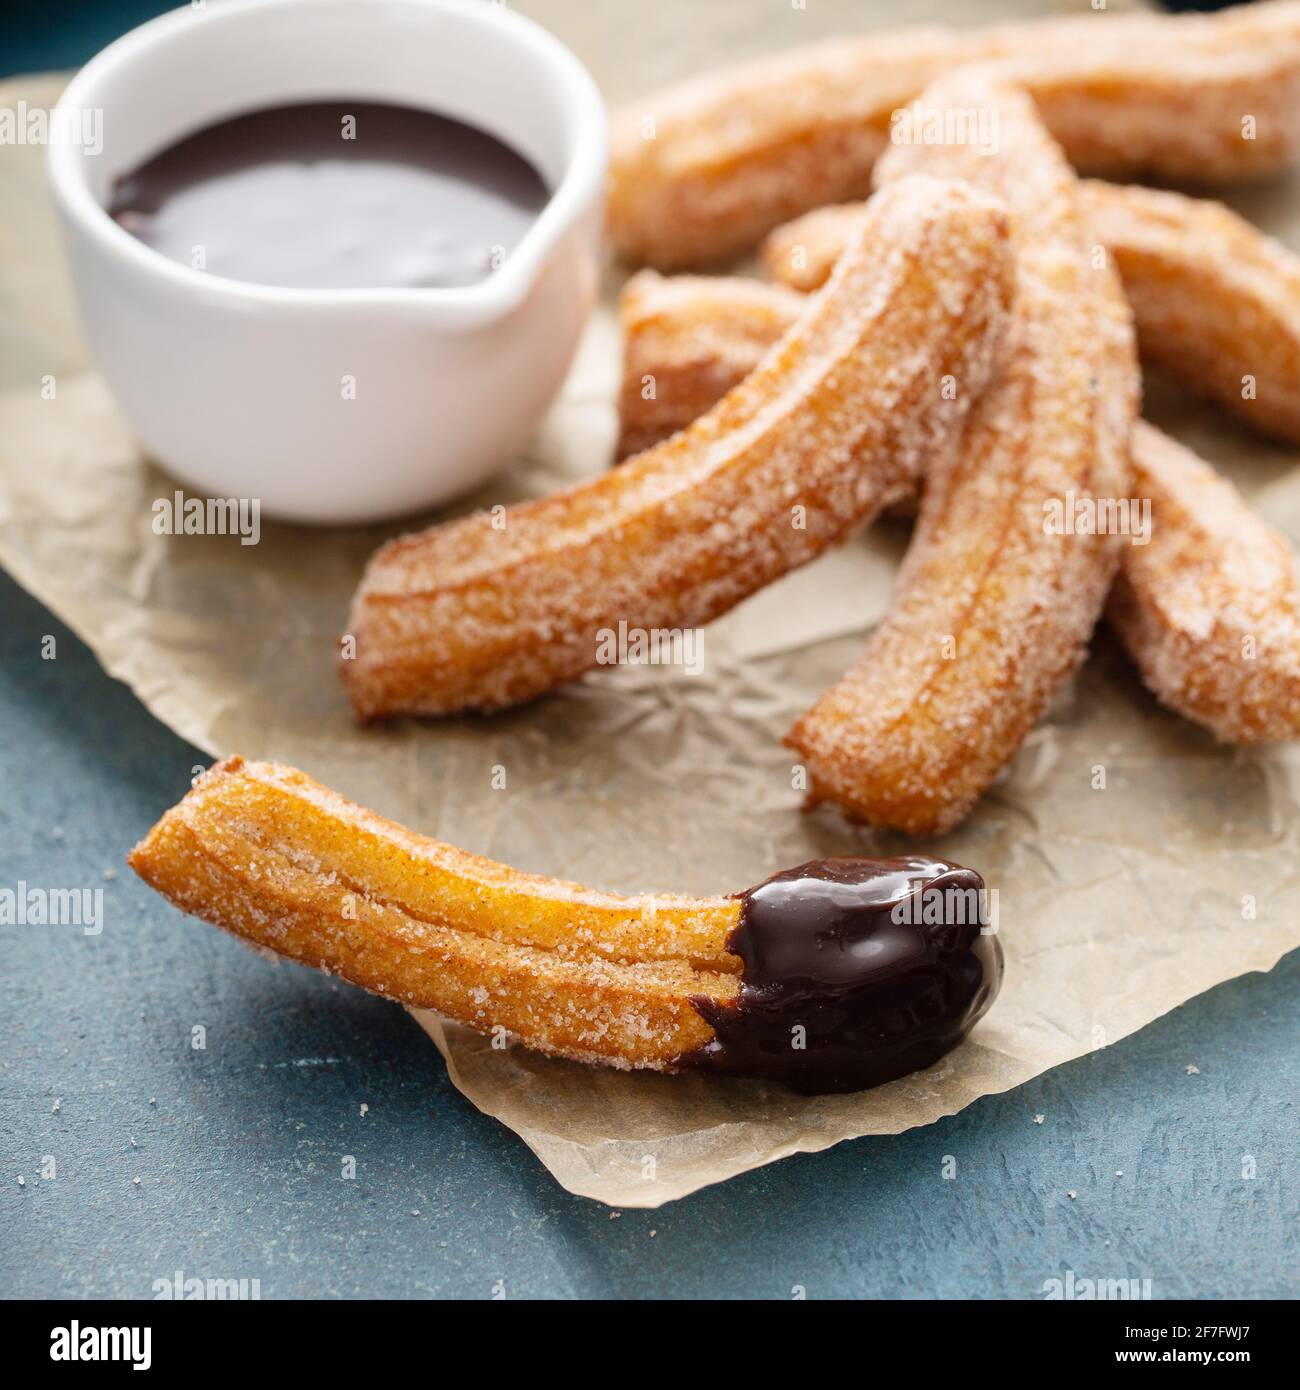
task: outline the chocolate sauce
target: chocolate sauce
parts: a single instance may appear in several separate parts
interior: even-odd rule
[[[480,283],[513,251],[550,196],[536,169],[496,137],[447,117],[403,106],[340,99],[254,111],[203,129],[169,147],[114,184],[108,211],[130,233],[172,260],[225,278],[267,285],[307,288],[453,287]]]
[[[844,858],[813,861],[781,873],[741,895],[741,919],[729,936],[726,947],[743,960],[742,989],[732,1004],[697,997],[691,1003],[716,1032],[715,1040],[677,1060],[678,1064],[722,1073],[776,1078],[797,1092],[812,1094],[866,1089],[931,1065],[958,1044],[990,1006],[1000,987],[1004,960],[996,936],[980,932],[986,916],[983,879],[973,871],[945,861],[919,857],[877,859]]]

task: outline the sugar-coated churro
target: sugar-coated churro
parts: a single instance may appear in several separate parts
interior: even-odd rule
[[[1113,255],[1135,318],[1141,355],[1198,393],[1214,398],[1241,420],[1264,433],[1292,442],[1300,442],[1300,258],[1218,202],[1138,187],[1087,181],[1080,186],[1083,207],[1099,243]],[[779,282],[807,292],[823,283],[844,245],[861,221],[863,203],[818,209],[772,231],[759,252],[766,269]],[[754,337],[761,325],[755,319],[749,334]],[[671,304],[667,288],[660,293]]]
[[[346,800],[295,769],[234,757],[212,768],[128,856],[134,871],[177,906],[281,956],[328,971],[406,1005],[432,1009],[484,1033],[560,1057],[621,1068],[706,1071],[773,1077],[804,1091],[859,1089],[929,1065],[956,1045],[992,1002],[1001,979],[1001,954],[988,926],[980,875],[944,861],[919,858],[817,860],[735,896],[625,898],[518,871],[420,836]],[[826,939],[859,947],[827,953]]]
[[[1052,509],[1128,496],[1128,443],[1139,387],[1131,318],[1112,269],[1091,260],[1091,234],[1080,211],[1075,179],[1024,92],[973,70],[942,79],[923,95],[931,109],[997,109],[1001,134],[999,152],[988,156],[958,145],[894,147],[878,171],[885,182],[919,168],[966,176],[1007,199],[1013,214],[1019,279],[1006,346],[995,377],[973,410],[961,446],[930,469],[917,523],[890,611],[871,637],[863,660],[794,725],[788,740],[808,765],[812,801],[833,800],[851,817],[920,834],[939,833],[959,822],[1014,752],[1082,657],[1120,558],[1121,537],[1091,529],[1063,534],[1051,525]]]
[[[1290,542],[1255,513],[1226,479],[1184,447],[1141,421],[1133,434],[1134,492],[1151,504],[1150,544],[1128,547],[1106,612],[1148,685],[1163,703],[1233,744],[1300,737],[1300,569]]]
[[[928,112],[910,105],[931,79],[974,63],[998,63],[1032,92],[1050,129],[1080,172],[1109,177],[1220,183],[1272,174],[1291,161],[1300,146],[1300,6],[1293,0],[1267,0],[1210,16],[1090,15],[1002,25],[960,32],[942,28],[903,29],[835,39],[653,93],[621,111],[613,123],[609,223],[615,243],[628,259],[666,269],[708,264],[747,249],[778,224],[807,210],[866,196],[874,164],[896,135],[923,134]]]
[[[758,257],[766,273],[779,284],[804,293],[818,289],[830,274],[847,241],[855,235],[866,204],[859,201],[817,208],[776,227],[764,238],[758,249]]]
[[[620,401],[620,459],[652,447],[703,414],[750,373],[807,308],[803,297],[795,292],[748,279],[726,279],[686,276],[666,278],[645,270],[629,279],[620,297],[620,318],[624,333],[623,380]]]
[[[619,312],[623,349],[617,456],[622,459],[647,449],[685,427],[752,372],[773,345],[797,319],[803,308],[803,298],[792,290],[743,277],[663,276],[652,270],[642,270],[628,280],[620,297]]]
[[[1136,321],[1141,356],[1199,394],[1206,395],[1259,432],[1300,444],[1300,258],[1219,203],[1149,189],[1092,182],[1083,184],[1084,206],[1100,242],[1111,249]]]
[[[845,254],[826,288],[750,376],[689,428],[609,474],[539,501],[472,517],[388,544],[372,558],[355,599],[340,672],[360,716],[498,708],[534,697],[600,663],[611,631],[671,631],[707,622],[772,580],[811,559],[912,487],[930,455],[959,433],[968,408],[991,373],[1012,283],[1006,219],[997,202],[963,184],[920,178],[899,181],[874,199],[859,243]]]

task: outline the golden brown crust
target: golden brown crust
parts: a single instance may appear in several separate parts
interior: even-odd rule
[[[746,279],[725,280],[687,276],[665,278],[647,269],[628,279],[620,298],[620,319],[624,334],[623,377],[619,410],[621,430],[617,453],[620,460],[652,447],[701,416],[745,378],[807,308],[804,298],[792,291]]]
[[[689,1001],[694,996],[729,1002],[738,994],[740,961],[726,950],[726,937],[740,917],[737,898],[619,897],[510,869],[406,830],[340,797],[297,770],[235,757],[212,767],[180,804],[166,813],[128,858],[137,874],[177,906],[277,954],[324,970],[405,1004],[435,1010],[482,1032],[500,1029],[528,1047],[578,1061],[661,1070],[714,1035]]]
[[[1084,207],[1100,240],[1113,253],[1136,319],[1142,356],[1196,392],[1208,396],[1251,427],[1289,442],[1300,443],[1300,259],[1220,203],[1137,187],[1117,187],[1095,182],[1083,184]]]
[[[1138,379],[1131,320],[1113,271],[1091,261],[1091,234],[1080,213],[1074,177],[1023,92],[976,71],[940,80],[922,98],[931,109],[997,109],[1001,147],[991,156],[959,144],[896,146],[880,166],[885,181],[918,169],[960,174],[1006,198],[1015,219],[1018,266],[1017,294],[999,371],[973,410],[961,447],[931,469],[891,610],[872,635],[863,659],[794,726],[788,740],[809,766],[813,800],[832,800],[853,818],[918,834],[942,833],[963,817],[1021,743],[1082,657],[1120,559],[1120,536],[1052,533],[1050,508],[1129,495],[1128,437],[1137,405]]]
[[[804,293],[812,292],[820,287],[831,272],[848,239],[852,237],[861,219],[865,203],[860,201],[818,208],[773,229],[763,240],[758,249],[759,260],[769,276],[779,284]]]
[[[604,633],[685,629],[708,621],[779,576],[811,559],[914,485],[931,452],[952,438],[991,372],[1011,286],[1006,220],[997,203],[964,185],[920,178],[901,181],[874,200],[858,243],[847,251],[826,289],[746,380],[682,433],[589,483],[494,515],[485,513],[394,542],[374,555],[355,598],[350,623],[356,658],[340,662],[344,683],[360,716],[498,708],[534,697],[600,663]]]
[[[889,147],[891,118],[935,78],[965,65],[996,62],[1030,88],[1050,129],[1080,171],[1108,177],[1218,182],[1268,176],[1292,160],[1300,143],[1300,7],[1292,0],[1270,0],[1211,16],[1083,15],[971,30],[903,29],[832,40],[653,93],[620,112],[613,121],[609,224],[615,243],[627,259],[668,269],[713,263],[754,246],[769,229],[810,209],[866,196],[876,160]]]
[[[1106,612],[1148,685],[1163,703],[1230,742],[1243,743],[1300,737],[1300,573],[1291,543],[1256,514],[1227,481],[1191,452],[1143,422],[1138,422],[1132,439],[1136,496],[1151,500],[1151,540],[1146,546],[1129,546]]]
[[[1142,356],[1196,392],[1211,397],[1253,428],[1290,442],[1300,442],[1300,259],[1219,203],[1156,190],[1088,181],[1079,187],[1083,205],[1098,241],[1113,254],[1135,319]],[[864,203],[822,208],[775,229],[765,240],[759,254],[769,274],[790,287],[807,292],[823,283],[847,240],[860,224]]]

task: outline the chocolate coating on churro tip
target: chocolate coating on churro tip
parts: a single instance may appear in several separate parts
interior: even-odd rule
[[[679,1058],[677,1065],[728,1074],[774,1078],[803,1094],[851,1091],[875,1086],[929,1066],[958,1044],[990,1006],[1002,982],[1003,958],[996,936],[981,929],[988,916],[982,877],[974,871],[943,860],[910,856],[880,859],[844,858],[813,861],[780,873],[739,896],[743,911],[726,944],[743,962],[742,987],[734,1003],[694,997],[691,1003],[717,1034],[708,1044]]]

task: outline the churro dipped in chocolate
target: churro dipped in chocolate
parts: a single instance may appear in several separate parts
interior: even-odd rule
[[[806,864],[735,896],[701,898],[661,895],[627,898],[521,872],[412,832],[352,803],[292,768],[235,757],[213,767],[128,856],[134,871],[177,906],[279,955],[322,969],[409,1006],[432,1009],[479,1031],[563,1058],[614,1067],[771,1077],[805,1093],[861,1089],[930,1065],[959,1043],[991,1004],[1001,982],[1002,960],[978,873],[924,857],[825,860]]]

